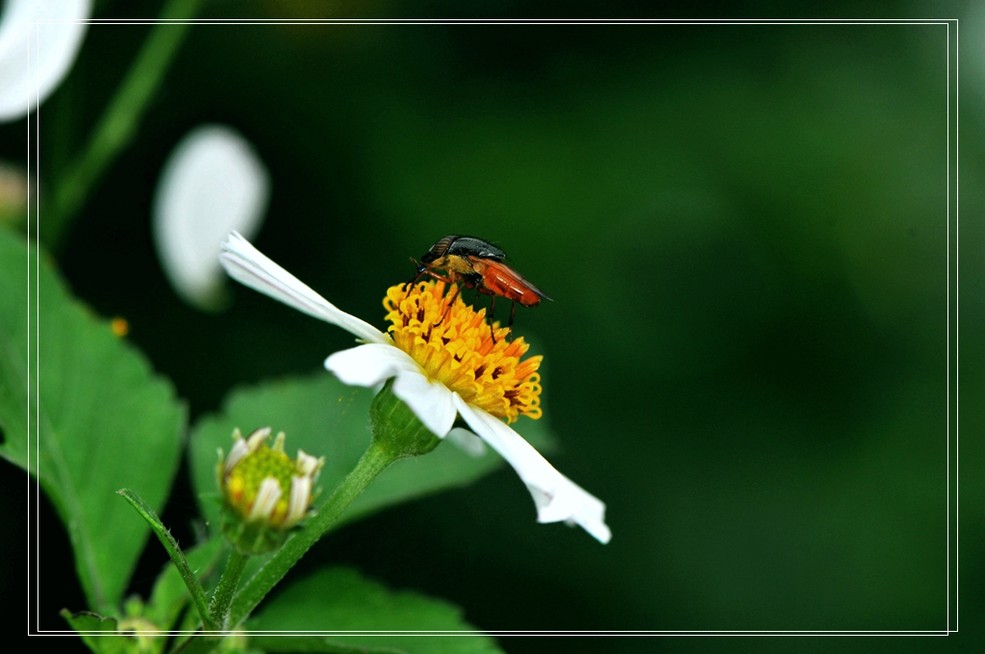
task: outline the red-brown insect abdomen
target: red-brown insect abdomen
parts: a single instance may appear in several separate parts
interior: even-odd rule
[[[536,306],[547,296],[506,265],[500,262],[470,258],[475,271],[481,275],[484,288],[479,291],[494,295],[499,295],[528,307]]]

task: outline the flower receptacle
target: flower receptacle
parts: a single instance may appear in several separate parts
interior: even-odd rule
[[[392,392],[393,381],[389,380],[383,387],[373,400],[370,411],[374,444],[386,451],[393,460],[427,454],[436,448],[441,440],[426,427],[406,404]]]

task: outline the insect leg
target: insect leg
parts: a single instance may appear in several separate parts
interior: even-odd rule
[[[414,277],[403,285],[404,291],[410,285],[415,284],[425,275],[432,274],[425,267],[420,264],[415,259],[411,258],[410,261],[415,264],[417,271]]]
[[[448,314],[455,300],[461,289],[460,285],[455,284],[455,289],[450,297],[449,303],[441,317],[438,322],[432,324],[435,326],[440,325]]]
[[[495,345],[496,339],[494,321],[494,314],[496,299],[497,295],[491,295],[491,301],[489,310],[486,317],[488,323],[490,327],[492,341]]]

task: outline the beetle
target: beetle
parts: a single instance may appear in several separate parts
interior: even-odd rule
[[[474,289],[478,292],[492,297],[490,316],[494,311],[496,297],[503,297],[512,301],[509,328],[513,325],[517,303],[527,307],[533,307],[550,298],[505,263],[506,255],[503,250],[482,239],[469,236],[449,235],[438,240],[417,262],[417,273],[412,282],[426,275],[435,279]]]

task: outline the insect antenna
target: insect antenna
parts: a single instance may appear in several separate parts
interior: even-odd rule
[[[427,269],[421,264],[417,260],[410,258],[410,262],[414,263],[417,271],[414,277],[408,281],[403,284],[404,288],[419,281],[421,277],[427,274]]]

